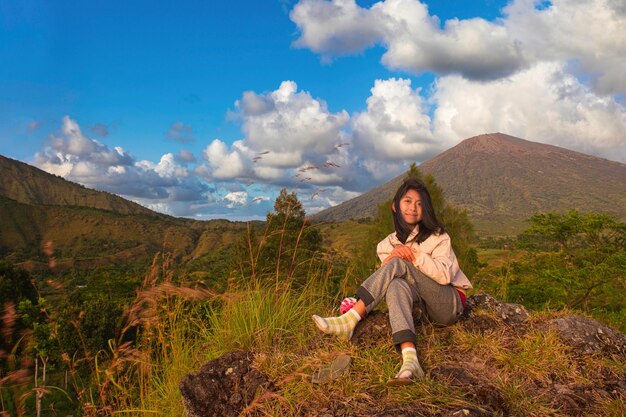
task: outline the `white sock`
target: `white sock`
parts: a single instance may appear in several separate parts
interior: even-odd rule
[[[343,315],[336,317],[331,317],[323,318],[313,314],[313,319],[318,328],[326,334],[334,334],[341,338],[348,340],[350,339],[356,326],[361,319],[361,315],[353,309],[351,309]]]

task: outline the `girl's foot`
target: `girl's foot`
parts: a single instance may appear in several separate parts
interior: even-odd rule
[[[419,363],[415,348],[408,347],[403,349],[402,350],[403,362],[400,370],[393,379],[388,382],[388,385],[405,385],[417,380],[423,379],[425,375]]]
[[[361,320],[361,316],[353,309],[338,317],[331,317],[323,318],[314,314],[312,317],[315,323],[320,330],[327,334],[333,334],[342,339],[349,340],[352,336],[354,329],[359,321]]]

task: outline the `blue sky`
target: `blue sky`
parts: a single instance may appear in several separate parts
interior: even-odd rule
[[[388,0],[382,2],[345,0],[255,1],[211,2],[202,1],[152,2],[0,0],[0,153],[96,189],[113,192],[167,214],[198,218],[262,219],[282,186],[298,192],[309,213],[348,199],[400,173],[408,164],[425,160],[471,136],[496,131],[626,162],[626,127],[624,101],[626,62],[626,7],[614,0],[534,2],[530,1]]]

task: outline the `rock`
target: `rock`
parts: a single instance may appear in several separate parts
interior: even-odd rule
[[[554,329],[559,335],[563,341],[570,345],[587,353],[601,353],[626,355],[626,336],[607,326],[600,323],[595,320],[576,315],[554,319],[548,322],[548,327]]]
[[[311,376],[311,382],[315,384],[327,383],[329,381],[338,379],[348,371],[351,361],[351,356],[343,354],[338,356],[334,359],[330,365],[323,366],[315,371]]]
[[[501,320],[508,324],[518,324],[527,320],[530,315],[524,306],[518,304],[501,302],[489,295],[484,293],[481,293],[470,296],[467,300],[467,304],[463,316],[464,319],[468,319],[472,317],[476,310],[480,308],[493,312]]]
[[[391,341],[391,328],[389,322],[389,314],[374,310],[367,317],[360,321],[356,328],[350,342],[361,347],[371,346],[382,340],[387,341]]]
[[[352,343],[360,347],[365,347],[374,345],[381,341],[386,342],[390,342],[391,338],[391,327],[389,321],[389,313],[375,310],[368,314],[365,318],[358,323],[351,340]],[[413,309],[413,317],[416,327],[422,318],[422,310],[416,302]]]
[[[242,351],[228,352],[222,356],[203,365],[199,373],[186,375],[179,384],[187,417],[219,417],[236,416],[258,396],[263,392],[273,388],[271,383],[265,375],[251,367],[253,353]]]

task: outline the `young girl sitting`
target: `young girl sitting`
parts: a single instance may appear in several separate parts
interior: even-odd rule
[[[417,339],[412,314],[414,303],[419,303],[426,318],[437,324],[448,325],[455,323],[463,312],[466,298],[464,291],[473,287],[460,268],[451,246],[450,238],[436,217],[428,190],[420,180],[407,179],[399,188],[392,202],[392,209],[395,231],[380,242],[377,247],[377,253],[383,265],[360,285],[357,291],[358,302],[347,312],[341,316],[323,318],[314,314],[313,319],[320,331],[349,340],[358,322],[385,297],[388,308],[394,346],[402,353],[403,362],[399,372],[389,381],[389,385],[402,385],[425,376],[418,360],[415,347]]]

